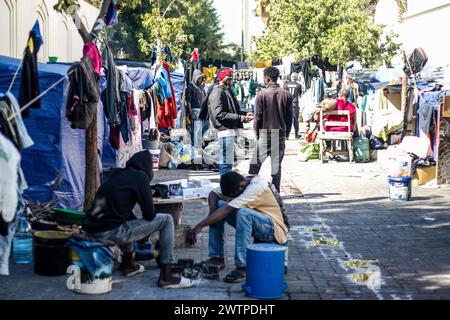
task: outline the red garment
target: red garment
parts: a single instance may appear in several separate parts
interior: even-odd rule
[[[194,49],[193,53],[191,55],[191,61],[199,61],[199,57],[200,55],[197,49]]]
[[[83,48],[83,54],[84,56],[88,55],[89,56],[91,60],[92,66],[94,70],[98,76],[99,77],[101,76],[102,58],[101,54],[100,53],[96,44],[92,42],[88,43],[86,43]]]
[[[350,116],[351,132],[353,132],[355,123],[355,117],[356,109],[354,105],[347,100],[341,99],[336,99],[337,101],[337,106],[336,110],[337,110],[341,111],[346,110],[350,111]],[[325,118],[327,121],[346,122],[348,120],[346,115],[326,115]],[[324,130],[330,132],[346,132],[348,131],[348,127],[344,126],[340,127],[335,127],[337,126],[331,127],[326,126],[325,125]]]
[[[165,100],[168,100],[168,102],[165,101],[165,113],[164,113],[167,119],[166,119],[170,127],[175,127],[175,123],[174,120],[177,119],[177,107],[173,85],[171,80],[170,71],[171,73],[169,64],[165,61],[164,60],[163,65],[164,69],[167,71],[168,75],[168,79],[167,79],[170,85],[171,94],[171,98]]]
[[[110,134],[109,141],[112,147],[117,150],[120,148],[120,127],[118,126],[111,126],[110,124]]]
[[[222,81],[226,76],[230,75],[233,71],[231,68],[227,68],[223,70],[219,73],[217,77],[218,81]]]

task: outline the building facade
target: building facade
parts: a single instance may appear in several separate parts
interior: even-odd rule
[[[39,21],[41,32],[44,39],[44,43],[39,53],[39,62],[47,62],[49,56],[53,56],[58,57],[58,62],[72,62],[80,59],[82,55],[83,41],[79,35],[75,25],[70,16],[58,13],[52,8],[58,0],[0,0],[0,27],[2,31],[2,40],[0,43],[0,55],[4,55],[18,58],[22,58],[23,51],[25,47],[29,32],[37,19]],[[86,2],[82,0],[80,2],[81,7],[79,15],[84,24],[90,29],[98,16],[99,10]]]

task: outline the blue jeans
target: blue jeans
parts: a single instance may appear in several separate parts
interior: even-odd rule
[[[257,211],[245,208],[247,209],[238,209],[228,215],[226,218],[215,225],[209,227],[209,257],[224,259],[224,231],[225,221],[230,225],[236,229],[235,248],[235,263],[236,267],[246,267],[246,260],[247,246],[252,243],[252,236],[259,241],[268,243],[275,242],[274,231],[274,225],[270,218]],[[227,201],[219,200],[218,207],[221,207],[227,205]]]
[[[141,240],[147,237],[157,231],[161,232],[159,241],[160,245],[160,255],[162,264],[167,264],[171,263],[173,259],[174,239],[174,224],[172,216],[169,214],[157,213],[155,217],[150,221],[143,219],[138,219],[125,222],[115,229],[99,233],[89,234],[94,238],[101,242],[104,241],[111,241],[118,245],[124,253],[133,253],[133,242]]]
[[[232,171],[235,155],[236,150],[235,149],[235,145],[236,137],[232,136],[231,137],[227,137],[219,138],[220,154],[220,163],[219,168],[220,176],[221,176],[230,171]]]

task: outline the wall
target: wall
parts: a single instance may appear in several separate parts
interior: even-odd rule
[[[2,31],[2,40],[0,43],[0,55],[13,56],[11,57],[21,58],[28,36],[30,30],[38,18],[41,30],[44,39],[44,44],[39,53],[39,61],[43,62],[47,62],[49,56],[58,56],[58,62],[72,62],[78,60],[82,54],[83,43],[71,18],[54,11],[53,7],[57,0],[0,0],[0,28]],[[89,29],[93,24],[98,14],[98,9],[83,1],[80,1],[81,7],[79,14]]]
[[[403,22],[398,26],[397,31],[400,35],[400,39],[407,54],[411,52],[414,48],[421,47],[425,50],[429,58],[428,64],[432,66],[444,66],[450,63],[450,57],[444,48],[448,47],[446,34],[450,28],[450,1],[436,0],[410,0],[408,3],[408,12],[403,15]]]
[[[248,54],[255,50],[256,50],[256,45],[252,41],[252,37],[258,37],[262,36],[265,26],[260,17],[257,17],[255,11],[257,5],[257,1],[253,0],[243,0],[243,20],[244,42],[244,51]]]

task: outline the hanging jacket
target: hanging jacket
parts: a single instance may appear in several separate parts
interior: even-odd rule
[[[168,63],[164,61],[163,64],[163,68],[166,70],[167,74],[167,78],[170,88],[171,95],[170,100],[171,100],[170,103],[171,110],[167,113],[168,117],[169,115],[173,118],[171,119],[176,119],[177,117],[177,108],[175,96],[175,93],[171,79],[170,72],[170,67]]]
[[[31,31],[29,35],[27,46],[24,53],[24,57],[22,63],[22,68],[20,88],[19,97],[19,102],[21,106],[25,106],[27,104],[35,98],[40,95],[40,89],[38,69],[37,54],[40,44],[39,35],[37,35],[35,31]],[[30,108],[40,108],[40,99],[39,99],[32,104],[31,104]],[[29,110],[28,108],[21,112],[23,117],[29,117]]]
[[[120,103],[121,105],[120,90],[121,78],[122,76],[120,72],[117,68],[115,64],[113,54],[109,47],[107,45],[103,53],[103,67],[105,68],[106,76],[106,89],[102,93],[102,100],[105,114],[108,120],[108,124],[113,125],[120,125]]]
[[[100,98],[99,86],[89,56],[84,56],[80,62],[74,63],[68,71],[69,83],[66,106],[66,116],[71,123],[71,127],[75,129],[86,129],[90,126]]]

